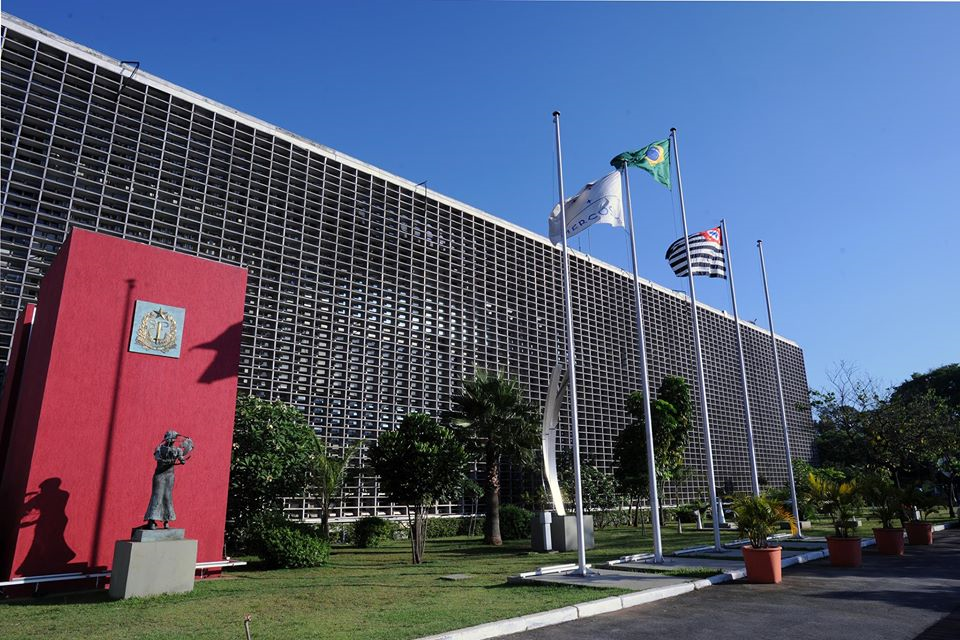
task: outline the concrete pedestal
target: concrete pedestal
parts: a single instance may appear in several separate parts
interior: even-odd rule
[[[553,549],[560,552],[578,550],[576,517],[572,515],[553,516],[551,526],[551,536]],[[589,515],[584,515],[584,528],[585,548],[591,550],[594,546],[594,536],[593,517]]]
[[[540,552],[548,552],[552,550],[552,537],[551,533],[552,521],[554,514],[548,511],[535,513],[531,520],[531,546],[533,551]]]
[[[124,599],[172,593],[190,592],[193,588],[198,546],[197,540],[188,540],[183,539],[147,542],[117,541],[115,545],[109,592],[113,599]]]

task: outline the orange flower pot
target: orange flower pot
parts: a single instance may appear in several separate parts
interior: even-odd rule
[[[748,582],[763,584],[778,584],[782,581],[781,547],[772,547],[756,549],[749,545],[742,547]]]
[[[917,521],[906,523],[905,527],[910,545],[929,545],[933,544],[933,535],[932,524],[928,522]]]
[[[829,553],[830,561],[833,566],[850,567],[859,567],[862,562],[862,557],[861,538],[857,537],[845,538],[827,536],[827,544]]]
[[[904,555],[904,532],[902,528],[874,528],[873,531],[876,542],[877,551],[883,555]]]

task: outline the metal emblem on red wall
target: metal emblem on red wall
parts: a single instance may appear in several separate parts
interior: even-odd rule
[[[129,351],[133,352],[175,358],[179,358],[183,332],[185,309],[151,302],[138,300],[136,304]]]

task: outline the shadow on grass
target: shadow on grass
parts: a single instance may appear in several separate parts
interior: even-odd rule
[[[0,607],[5,606],[40,606],[65,605],[97,605],[112,602],[107,591],[103,589],[92,590],[86,591],[80,591],[57,593],[40,593],[20,598],[13,598],[0,603]]]

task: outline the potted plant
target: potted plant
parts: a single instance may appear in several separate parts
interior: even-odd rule
[[[910,545],[929,545],[933,543],[932,523],[927,520],[930,515],[939,505],[939,501],[928,486],[920,485],[913,487],[906,495],[905,502],[908,507],[907,513],[911,516],[905,527]],[[918,512],[921,519],[915,518]]]
[[[904,530],[902,526],[894,526],[894,521],[902,512],[903,493],[888,479],[881,476],[875,476],[868,479],[862,486],[863,495],[870,506],[870,514],[881,522],[881,527],[873,529],[874,536],[878,552],[884,555],[904,555]]]
[[[859,524],[856,517],[860,499],[855,481],[844,482],[823,477],[811,472],[808,478],[810,496],[821,512],[826,514],[831,518],[836,536],[827,536],[827,544],[830,559],[832,566],[859,567],[862,561],[861,538],[853,535]]]
[[[768,537],[778,530],[781,522],[785,521],[790,523],[792,532],[796,533],[796,523],[792,515],[778,501],[766,496],[743,495],[736,498],[733,503],[733,511],[741,536],[749,538],[750,544],[742,547],[748,582],[754,583],[770,583],[775,584],[781,582],[781,546],[769,544]]]

